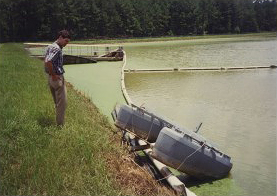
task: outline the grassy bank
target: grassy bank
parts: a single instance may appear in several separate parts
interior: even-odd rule
[[[204,39],[208,39],[225,38],[234,38],[243,37],[245,38],[250,37],[248,38],[255,37],[276,37],[276,32],[264,32],[262,33],[256,33],[238,34],[234,34],[214,35],[202,35],[182,36],[176,36],[156,37],[134,38],[127,38],[129,39],[123,38],[118,38],[112,39],[114,38],[106,39],[95,39],[79,40],[73,41],[70,43],[87,44],[104,44],[127,43],[142,42],[146,42],[165,41],[184,40]]]
[[[43,63],[39,60],[30,58],[20,44],[3,44],[0,49],[0,116],[1,182],[0,195],[7,195],[92,195],[115,195],[128,194],[132,195],[143,194],[149,195],[168,194],[166,189],[162,188],[154,181],[131,162],[128,156],[118,144],[118,139],[112,135],[113,129],[106,118],[102,116],[92,102],[73,89],[72,85],[67,85],[68,91],[68,106],[66,116],[66,126],[59,130],[55,125],[55,114],[53,101],[48,88],[43,70]]]

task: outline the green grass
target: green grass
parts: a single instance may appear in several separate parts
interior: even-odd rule
[[[101,115],[96,107],[87,99],[80,95],[68,85],[68,106],[66,114],[66,124],[64,128],[58,129],[55,124],[55,114],[53,101],[46,81],[46,77],[43,71],[43,63],[39,60],[30,58],[24,50],[21,44],[2,44],[0,50],[0,132],[1,174],[0,195],[34,195],[32,194],[45,195],[116,195],[120,192],[119,188],[115,190],[115,184],[107,168],[105,156],[110,152],[119,150],[108,141],[112,130],[106,118]]]

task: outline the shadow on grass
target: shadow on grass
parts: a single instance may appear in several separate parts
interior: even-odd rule
[[[37,120],[39,125],[44,128],[51,127],[51,126],[55,126],[56,124],[55,120],[53,118],[45,116],[40,116]]]

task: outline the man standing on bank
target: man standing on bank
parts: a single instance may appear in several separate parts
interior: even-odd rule
[[[63,58],[62,49],[69,43],[70,39],[70,35],[68,31],[67,30],[63,30],[59,32],[58,33],[57,40],[52,44],[48,46],[46,51],[45,58],[45,71],[48,75],[48,83],[54,100],[56,111],[56,121],[58,126],[63,126],[64,124],[65,111],[67,103],[67,96],[65,82],[63,74],[64,74],[63,63]]]

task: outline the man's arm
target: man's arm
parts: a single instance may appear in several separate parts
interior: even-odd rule
[[[57,76],[53,71],[53,65],[51,61],[47,61],[46,63],[45,61],[45,68],[46,66],[49,74],[50,75],[52,76],[52,80],[55,81],[57,80]]]

